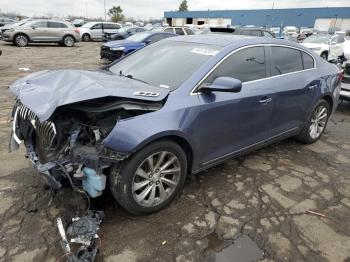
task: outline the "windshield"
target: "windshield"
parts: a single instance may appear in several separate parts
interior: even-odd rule
[[[151,35],[151,32],[140,32],[142,33],[138,33],[133,35],[129,37],[128,38],[127,40],[138,42],[140,42],[144,41],[147,37]]]
[[[214,55],[218,53],[221,47],[213,45],[209,45],[194,43],[164,40],[148,46],[126,57],[122,60],[109,68],[110,71],[115,74],[127,76],[147,83],[156,86],[167,88],[173,90],[177,88],[185,81],[203,64]]]
[[[323,44],[327,44],[330,38],[328,37],[330,36],[311,36],[307,38],[302,42],[307,43],[314,43]]]

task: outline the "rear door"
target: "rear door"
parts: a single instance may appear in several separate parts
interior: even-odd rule
[[[258,46],[256,47],[250,47],[239,50],[233,53],[216,68],[203,83],[212,83],[216,78],[221,76],[232,77],[241,80],[243,84],[242,90],[238,93],[223,92],[201,93],[198,94],[201,105],[201,112],[199,116],[199,130],[201,130],[199,140],[203,141],[200,151],[199,149],[201,162],[205,165],[228,155],[234,154],[248,148],[265,139],[269,138],[269,125],[272,111],[271,96],[272,89],[262,81],[267,76],[265,52],[265,46]]]
[[[39,21],[33,24],[32,25],[33,30],[30,30],[30,34],[29,35],[32,41],[50,41],[50,37],[48,35],[47,21]]]
[[[315,76],[314,63],[314,59],[310,54],[298,49],[285,46],[270,46],[268,55],[270,64],[271,78],[265,80],[265,85],[268,85],[273,91],[272,100],[273,110],[271,120],[271,132],[276,135],[296,129],[305,123],[307,117],[316,98],[318,89],[320,83]]]
[[[68,29],[68,27],[66,24],[58,22],[50,21],[49,20],[48,25],[47,35],[50,39],[50,41],[58,41],[62,40],[63,36],[63,31],[66,29]]]

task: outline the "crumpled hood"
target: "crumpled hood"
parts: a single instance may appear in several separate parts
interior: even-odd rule
[[[168,89],[150,85],[125,77],[114,75],[106,71],[60,70],[47,70],[32,74],[18,80],[10,86],[11,91],[15,94],[20,101],[37,115],[41,121],[47,120],[53,113],[57,107],[78,102],[110,96],[115,97],[127,98],[151,101],[161,101],[168,95],[169,91]],[[147,96],[136,94],[138,92],[152,92],[155,96]]]

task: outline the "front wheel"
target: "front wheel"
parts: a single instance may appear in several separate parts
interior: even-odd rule
[[[27,46],[29,41],[27,36],[23,34],[19,34],[14,37],[14,41],[15,45],[17,45],[19,47],[23,47]]]
[[[309,117],[308,121],[303,129],[297,138],[302,142],[308,144],[316,142],[320,137],[324,131],[328,122],[328,119],[330,115],[330,110],[331,110],[329,105],[325,100],[321,99],[314,108],[310,118]]]
[[[110,186],[114,197],[121,206],[129,212],[137,215],[151,213],[160,210],[170,203],[181,189],[184,183],[187,172],[187,161],[185,153],[179,145],[171,141],[166,140],[153,143],[136,153],[117,168],[112,169],[110,179]]]

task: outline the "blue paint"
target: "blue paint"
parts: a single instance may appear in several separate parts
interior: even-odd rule
[[[232,25],[245,25],[268,26],[278,27],[282,24],[286,26],[290,25],[300,27],[313,27],[315,22],[316,18],[350,18],[350,7],[331,7],[327,8],[302,8],[280,9],[271,9],[249,10],[219,10],[197,11],[184,11],[186,12],[170,11],[164,12],[164,17],[167,18],[230,18]]]

